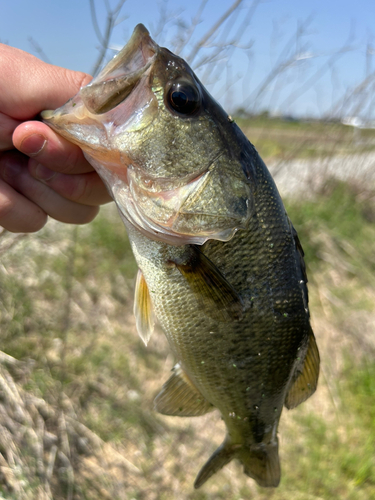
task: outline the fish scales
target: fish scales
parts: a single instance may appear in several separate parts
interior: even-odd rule
[[[215,409],[220,411],[228,430],[224,441],[202,468],[194,485],[199,487],[233,458],[240,460],[246,473],[264,487],[276,487],[280,480],[277,429],[283,407],[293,408],[311,396],[316,388],[319,370],[319,355],[309,320],[307,283],[302,246],[286,212],[272,177],[255,149],[233,121],[211,97],[184,61],[156,44],[142,25],[138,25],[128,43],[98,76],[65,105],[54,112],[44,112],[43,119],[63,136],[80,146],[107,186],[124,221],[139,269],[135,292],[135,313],[138,332],[146,345],[152,333],[155,313],[178,363],[155,400],[155,409],[164,414],[180,416],[199,416]]]

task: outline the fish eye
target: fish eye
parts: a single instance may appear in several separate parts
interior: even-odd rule
[[[167,95],[167,102],[170,107],[179,114],[184,115],[191,115],[197,111],[200,106],[201,102],[201,96],[199,91],[197,87],[187,82],[174,82],[169,89]]]

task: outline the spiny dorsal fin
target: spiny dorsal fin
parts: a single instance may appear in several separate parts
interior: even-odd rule
[[[308,348],[302,368],[297,374],[294,381],[289,390],[284,403],[287,408],[290,409],[294,408],[307,399],[315,392],[317,385],[319,374],[319,369],[320,361],[319,352],[312,329],[309,336],[309,341]]]
[[[187,281],[207,314],[214,319],[226,322],[234,320],[240,320],[243,314],[243,304],[241,299],[237,292],[216,267],[197,247],[191,246],[192,256],[187,263],[182,264],[175,262],[176,266]]]
[[[173,374],[163,386],[162,390],[156,397],[154,402],[155,408],[158,412],[166,415],[183,416],[199,416],[215,409],[201,394],[182,369],[178,363],[173,369]]]
[[[136,280],[134,304],[134,312],[137,330],[139,335],[145,344],[147,346],[154,329],[154,315],[149,290],[143,275],[142,271],[138,269],[138,272]]]

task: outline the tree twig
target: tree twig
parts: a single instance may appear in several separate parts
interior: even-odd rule
[[[100,43],[100,49],[99,54],[96,61],[93,66],[92,73],[93,76],[96,76],[99,71],[101,67],[107,52],[114,27],[118,24],[118,17],[126,1],[127,0],[120,0],[115,8],[111,9],[108,1],[105,2],[107,13],[106,25],[104,30],[104,34],[101,33],[97,19],[95,4],[95,0],[90,0],[90,9],[92,21],[94,28],[96,34]]]
[[[192,64],[200,49],[205,46],[207,42],[217,31],[220,27],[228,18],[241,4],[244,0],[236,0],[231,6],[214,24],[194,46],[187,58],[188,64]]]

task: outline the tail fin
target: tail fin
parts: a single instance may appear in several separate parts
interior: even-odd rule
[[[228,463],[234,458],[238,458],[244,466],[244,470],[245,474],[254,479],[261,487],[277,487],[280,481],[280,467],[278,453],[278,445],[277,441],[271,444],[263,444],[265,443],[256,444],[250,449],[237,444],[232,444],[228,435],[226,439],[223,443],[213,454],[200,471],[194,483],[194,487],[198,488],[204,484],[209,478]]]
[[[228,435],[226,439],[222,444],[212,455],[202,468],[199,473],[194,483],[194,486],[196,489],[203,485],[210,477],[222,468],[233,459],[238,449],[238,445],[234,445],[230,443],[230,438],[229,440]]]
[[[261,443],[253,446],[251,450],[242,448],[237,455],[237,456],[244,466],[244,470],[245,474],[254,479],[261,487],[276,487],[279,485],[281,473],[278,452],[278,444],[277,441],[269,444]]]

